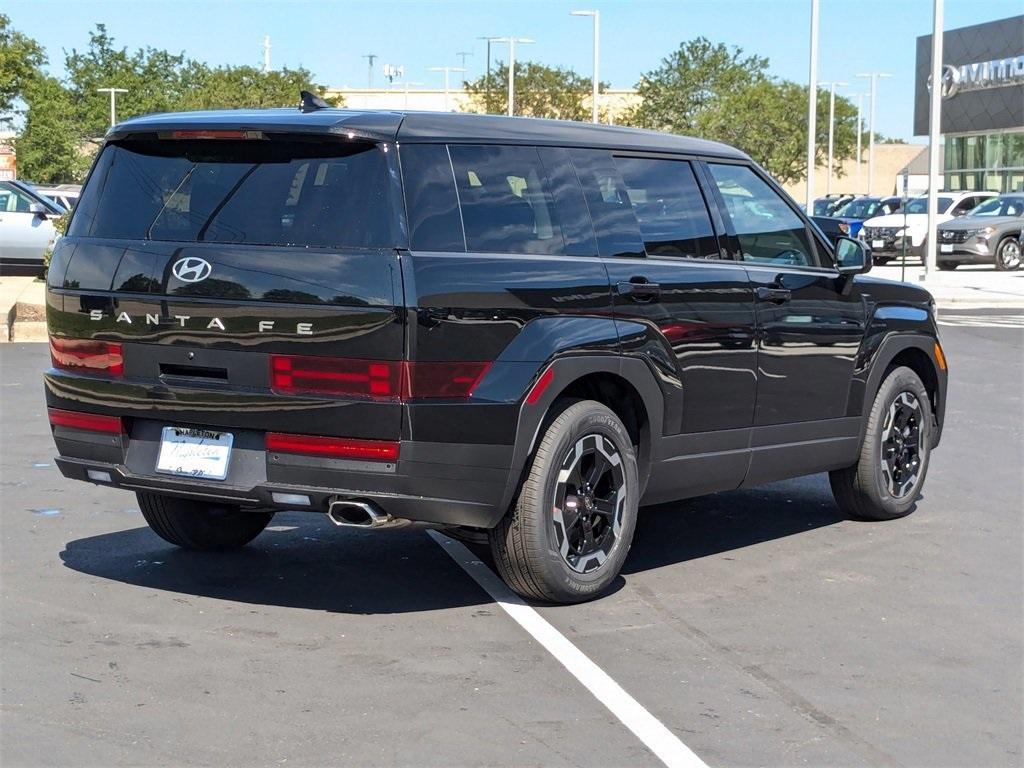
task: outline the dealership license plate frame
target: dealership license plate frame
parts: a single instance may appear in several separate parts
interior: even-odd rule
[[[871,249],[880,249],[884,248],[885,244],[884,240],[876,239],[871,241]]]
[[[945,253],[952,253],[954,249],[952,244],[940,244],[940,252]]]
[[[157,473],[207,480],[225,481],[227,477],[233,445],[233,433],[194,428],[166,426],[161,429],[161,437],[155,469]]]

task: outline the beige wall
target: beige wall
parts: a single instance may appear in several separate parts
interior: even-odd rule
[[[841,165],[842,175],[835,173],[831,185],[831,193],[844,193],[886,195],[899,193],[897,177],[901,170],[926,148],[922,145],[910,144],[881,144],[875,146],[875,158],[874,181],[872,189],[868,190],[868,152],[864,147],[859,175],[856,160],[849,160]],[[827,170],[826,166],[817,166],[815,170],[814,197],[824,196],[828,188]],[[783,185],[787,192],[798,202],[803,203],[806,196],[806,181],[802,180],[796,183]]]

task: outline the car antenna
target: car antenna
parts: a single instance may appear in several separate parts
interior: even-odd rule
[[[303,89],[300,93],[301,100],[300,109],[303,113],[315,111],[321,109],[330,108],[330,106],[323,98]]]

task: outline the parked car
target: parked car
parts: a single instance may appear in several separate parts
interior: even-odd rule
[[[16,181],[1,181],[0,186],[0,275],[40,275],[44,265],[44,254],[57,238],[58,234],[51,220],[65,213],[63,208]]]
[[[855,198],[836,210],[831,216],[815,216],[811,218],[833,243],[840,237],[858,237],[864,220],[874,217],[894,213],[900,210],[902,201],[900,197],[873,197],[865,196]]]
[[[909,200],[902,212],[870,218],[863,223],[862,238],[871,247],[874,262],[882,264],[901,257],[905,249],[907,256],[917,259],[923,258],[928,228],[928,198],[926,194]],[[963,216],[982,203],[996,196],[995,192],[960,191],[938,193],[939,223]]]
[[[855,198],[855,196],[850,194],[833,194],[813,200],[813,216],[831,216],[840,208]]]
[[[53,186],[35,185],[36,191],[62,206],[66,210],[70,211],[78,201],[81,190],[81,185],[73,184],[61,184]]]
[[[993,198],[981,204],[964,217],[940,224],[938,228],[938,242],[937,265],[941,270],[954,270],[961,264],[993,264],[998,270],[1015,270],[1020,267],[1022,258],[1020,240],[1024,218],[1024,194],[1012,193]]]
[[[639,506],[826,471],[840,509],[862,519],[890,519],[913,510],[942,430],[947,376],[931,296],[922,287],[870,278],[871,258],[861,242],[843,237],[833,250],[792,199],[746,154],[715,142],[610,126],[482,115],[352,111],[321,108],[307,95],[306,110],[228,111],[144,116],[111,128],[48,273],[48,317],[53,365],[43,378],[59,469],[66,477],[136,492],[143,517],[160,537],[177,546],[215,551],[243,546],[266,528],[276,510],[308,510],[341,525],[371,530],[414,519],[488,539],[498,571],[514,590],[532,599],[578,603],[610,587],[629,552]]]

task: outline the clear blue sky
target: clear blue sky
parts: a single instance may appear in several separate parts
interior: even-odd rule
[[[601,78],[616,87],[630,87],[682,41],[701,35],[769,58],[773,75],[806,83],[808,61],[810,0],[621,0],[617,1],[505,0],[405,0],[319,1],[281,0],[25,0],[5,6],[14,27],[39,40],[47,49],[52,73],[63,75],[63,51],[85,46],[94,23],[105,23],[119,46],[163,48],[211,63],[260,64],[264,34],[272,35],[272,66],[306,66],[321,84],[364,87],[367,80],[365,53],[378,53],[376,83],[382,83],[381,63],[404,64],[408,80],[441,86],[441,73],[428,71],[431,66],[458,66],[457,51],[473,51],[467,63],[470,78],[479,74],[486,63],[482,36],[515,35],[535,38],[537,44],[520,47],[517,57],[573,68],[588,76],[591,69],[591,20],[568,16],[575,7],[601,10]],[[887,135],[912,139],[915,38],[931,32],[932,0],[821,0],[819,79],[851,82],[846,94],[866,89],[867,82],[853,78],[857,72],[880,70],[895,74],[879,85],[877,129]],[[945,0],[945,29],[1018,15],[1024,5],[1020,0]],[[495,58],[507,58],[507,48],[495,45]]]

